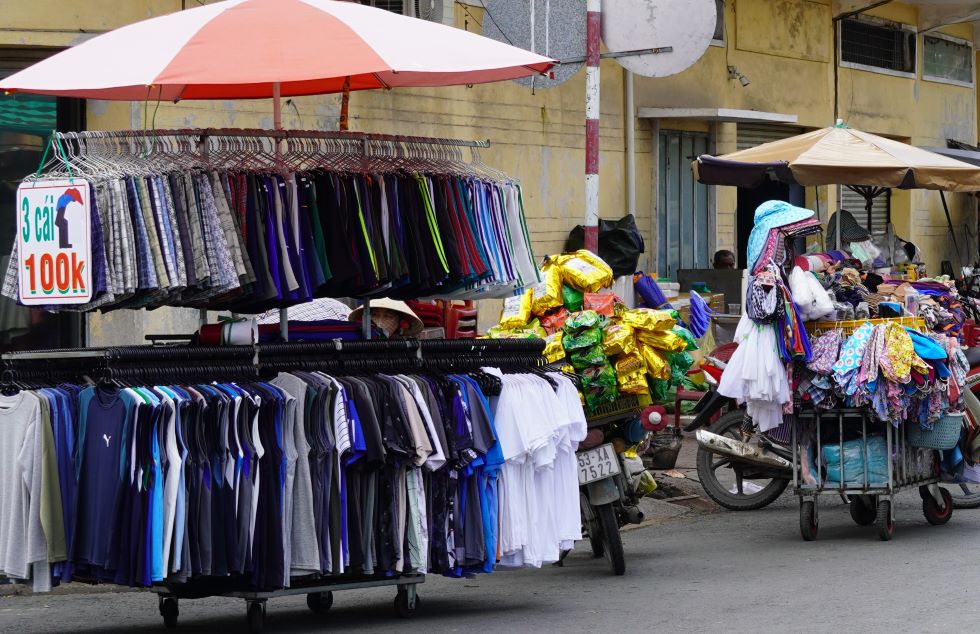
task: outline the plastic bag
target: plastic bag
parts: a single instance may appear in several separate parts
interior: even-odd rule
[[[572,351],[568,356],[570,363],[577,369],[581,369],[590,366],[600,366],[608,363],[608,360],[601,346],[592,346],[594,347],[585,348]]]
[[[698,343],[693,333],[688,329],[679,325],[672,328],[672,332],[684,339],[687,345],[685,349],[687,351],[692,351],[700,349]]]
[[[587,250],[579,250],[572,254],[558,256],[557,263],[561,270],[563,280],[568,284],[581,291],[593,293],[612,285],[613,281],[612,271],[605,262]]]
[[[562,293],[561,272],[557,266],[549,263],[542,268],[542,277],[543,281],[531,287],[532,293],[532,299],[531,312],[535,315],[541,316],[553,309],[563,306]]]
[[[631,275],[636,271],[639,258],[644,251],[645,247],[641,232],[637,229],[635,216],[628,215],[616,221],[600,219],[598,225],[598,252],[600,257],[609,264],[615,276]],[[584,247],[584,226],[578,225],[570,233],[565,247],[568,252]]]
[[[584,308],[588,310],[594,310],[599,314],[611,318],[614,314],[614,307],[617,302],[617,298],[615,294],[611,293],[584,293]]]
[[[686,378],[686,374],[690,369],[694,362],[693,356],[686,352],[679,352],[674,354],[670,355],[669,361],[671,369],[671,381],[679,385]]]
[[[563,306],[551,313],[540,318],[540,321],[543,328],[550,334],[562,329],[569,316],[569,313]]]
[[[530,320],[531,312],[532,291],[529,289],[518,296],[510,297],[505,299],[503,311],[499,324],[502,328],[512,330],[524,326]]]
[[[604,335],[604,345],[606,354],[610,356],[635,353],[637,350],[633,330],[630,326],[623,324],[613,324],[606,329]]]
[[[582,310],[584,302],[584,296],[582,292],[569,286],[565,283],[562,287],[562,298],[564,307],[571,312],[576,312]]]
[[[842,470],[840,445],[836,443],[823,445],[821,454],[826,464],[827,481],[839,483],[843,480],[847,486],[865,486],[865,466],[866,462],[869,484],[882,484],[888,481],[887,447],[885,439],[880,435],[867,438],[866,452],[862,438],[843,442],[843,475]]]
[[[591,328],[598,326],[602,323],[600,316],[594,311],[580,311],[569,316],[564,325],[565,332],[573,332],[584,329]]]
[[[565,350],[570,352],[587,348],[597,347],[602,351],[603,335],[603,331],[598,327],[585,329],[573,334],[567,331],[563,339],[563,345]]]
[[[542,353],[548,363],[556,363],[565,357],[565,352],[562,344],[564,333],[559,330],[548,336],[545,340],[545,347]]]

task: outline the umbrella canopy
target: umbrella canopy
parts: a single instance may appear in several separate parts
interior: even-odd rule
[[[0,90],[111,100],[272,98],[276,82],[283,97],[341,92],[349,80],[349,90],[458,85],[506,80],[547,72],[555,61],[467,31],[354,3],[329,0],[228,0],[127,25],[57,54],[1,81]]]
[[[844,127],[829,127],[719,157],[701,156],[692,165],[696,178],[706,184],[755,187],[771,176],[779,181],[806,186],[841,184],[904,189],[918,188],[965,192],[980,191],[980,168],[957,160],[886,138]]]

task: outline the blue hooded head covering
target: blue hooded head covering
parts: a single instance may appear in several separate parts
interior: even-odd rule
[[[748,267],[750,271],[755,268],[758,259],[772,229],[789,225],[805,220],[814,216],[814,211],[804,208],[795,206],[785,201],[771,200],[763,203],[756,209],[754,217],[754,225],[748,240]]]

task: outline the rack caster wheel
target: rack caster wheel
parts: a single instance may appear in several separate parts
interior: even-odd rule
[[[259,634],[263,631],[265,616],[265,601],[247,601],[246,618],[249,634]]]
[[[944,504],[940,507],[933,496],[928,492],[923,497],[922,505],[924,516],[931,525],[942,525],[948,522],[951,517],[953,508],[953,503],[951,494],[944,488],[939,489]]]
[[[307,606],[314,614],[325,614],[331,609],[333,602],[333,597],[332,592],[326,590],[326,592],[307,593]]]
[[[163,618],[166,629],[175,629],[177,626],[179,612],[177,599],[173,597],[160,597],[159,602],[159,611]]]
[[[883,541],[890,541],[893,537],[895,526],[894,520],[892,516],[891,504],[891,500],[880,499],[877,506],[876,520],[875,522],[878,532],[879,539]]]
[[[416,612],[421,604],[420,596],[416,593],[415,586],[411,586],[410,590],[404,586],[399,586],[394,601],[395,612],[399,618],[409,618],[415,615]]]
[[[855,523],[861,526],[870,526],[876,521],[876,508],[874,500],[871,496],[859,496],[850,496],[849,508],[851,516]]]
[[[815,501],[810,500],[801,502],[800,508],[800,529],[802,538],[806,541],[815,541],[818,531],[818,524]]]

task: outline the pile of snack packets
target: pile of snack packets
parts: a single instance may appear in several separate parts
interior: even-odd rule
[[[500,323],[487,332],[490,338],[542,338],[546,340],[545,355],[551,364],[564,359],[581,378],[584,399],[589,410],[613,401],[622,393],[651,397],[655,400],[662,400],[671,384],[679,384],[695,360],[689,352],[698,348],[692,332],[678,324],[679,316],[675,310],[629,309],[610,291],[603,291],[613,284],[613,275],[609,265],[587,249],[547,258],[542,268],[544,281],[505,301]]]

